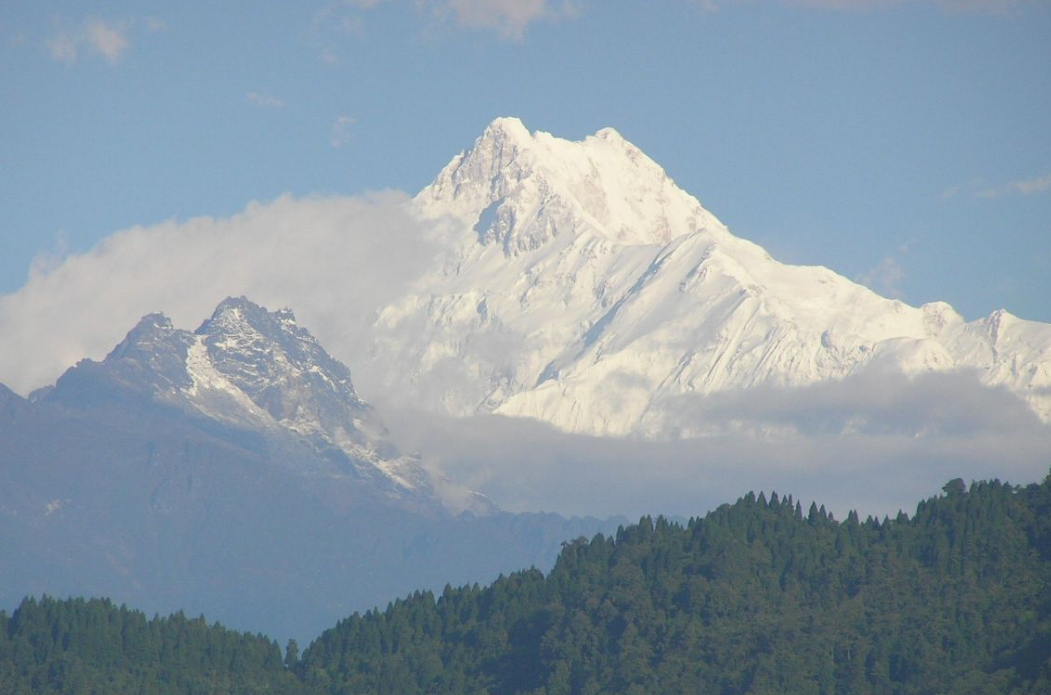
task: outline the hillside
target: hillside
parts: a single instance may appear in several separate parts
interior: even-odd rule
[[[550,575],[531,569],[500,578],[490,586],[446,587],[440,596],[421,590],[382,609],[353,615],[322,634],[301,654],[293,641],[282,651],[267,637],[236,633],[181,614],[153,619],[106,601],[28,599],[10,616],[0,612],[0,688],[6,693],[157,693],[248,693],[422,693],[526,695],[687,693],[1047,693],[1051,687],[1051,475],[1041,483],[1018,488],[996,482],[948,482],[943,495],[920,502],[913,517],[862,521],[852,512],[842,523],[814,504],[807,511],[789,497],[751,493],[683,526],[646,518],[608,538],[601,536],[567,543]]]
[[[307,682],[328,692],[557,694],[736,693],[1047,693],[1051,687],[1051,477],[1021,490],[995,482],[946,484],[946,495],[921,502],[914,517],[860,521],[855,513],[838,523],[820,507],[802,508],[789,497],[749,495],[683,527],[647,518],[611,537],[567,544],[550,576],[534,571],[516,573],[486,588],[447,589],[439,598],[421,592],[386,609],[348,619],[320,637],[305,653],[299,669]]]

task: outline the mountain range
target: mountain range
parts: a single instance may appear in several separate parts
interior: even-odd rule
[[[824,267],[791,266],[776,261],[760,246],[734,235],[693,197],[679,188],[655,162],[609,127],[577,143],[529,130],[516,118],[494,120],[472,147],[454,158],[411,203],[418,216],[435,223],[443,254],[407,295],[382,309],[373,329],[372,366],[387,390],[430,410],[459,416],[488,413],[539,419],[567,432],[666,439],[716,433],[710,422],[681,420],[683,400],[762,386],[788,388],[838,381],[860,374],[918,375],[933,372],[972,372],[985,386],[1006,388],[1023,399],[1044,422],[1051,420],[1051,325],[1023,320],[1002,310],[968,323],[944,301],[916,307],[884,297]]]
[[[347,478],[365,482],[372,493],[423,509],[440,505],[429,476],[416,457],[402,455],[386,436],[386,429],[373,409],[357,395],[348,368],[333,358],[306,329],[299,326],[291,309],[270,312],[243,297],[221,301],[212,316],[193,332],[174,328],[170,320],[158,313],[145,316],[100,364],[86,359],[62,377],[55,388],[29,395],[31,400],[62,400],[68,404],[87,405],[102,390],[139,394],[150,403],[175,409],[190,418],[266,435],[272,441],[281,442],[281,459],[301,473],[336,480]],[[479,496],[466,493],[461,498],[478,512],[492,511],[492,506]]]
[[[326,350],[288,309],[270,311],[243,297],[225,299],[195,331],[177,328],[162,313],[149,313],[100,361],[85,359],[27,399],[0,385],[0,605],[14,606],[25,594],[104,595],[149,611],[202,611],[232,627],[305,637],[354,610],[370,608],[417,589],[491,580],[500,573],[527,567],[549,568],[564,540],[614,529],[620,521],[504,511],[482,494],[441,476],[424,453],[403,452],[388,432],[381,413],[358,394],[349,368]],[[350,365],[386,402],[458,417],[485,414],[535,419],[570,433],[664,441],[723,433],[727,421],[708,421],[692,400],[841,383],[858,376],[908,378],[940,373],[974,374],[976,383],[1015,394],[1045,423],[1051,420],[1051,326],[998,313],[968,323],[944,302],[915,307],[879,295],[825,268],[784,265],[751,242],[737,237],[643,153],[610,128],[576,143],[529,130],[517,119],[500,118],[408,204],[440,252],[401,297],[380,307],[364,339],[369,349]]]
[[[611,523],[546,514],[507,514],[482,497],[425,470],[419,457],[399,452],[374,409],[356,394],[348,368],[331,357],[289,310],[271,312],[242,297],[226,299],[195,332],[178,329],[162,314],[146,315],[102,361],[82,360],[52,385],[25,398],[0,387],[0,604],[12,605],[28,594],[103,595],[153,611],[205,612],[237,627],[279,635],[310,636],[339,616],[381,604],[421,586],[483,581],[525,566],[549,567],[563,540],[607,528]]]

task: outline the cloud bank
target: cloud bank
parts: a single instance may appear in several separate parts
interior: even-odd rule
[[[726,426],[724,435],[658,442],[565,434],[537,421],[488,416],[457,420],[407,411],[387,410],[387,421],[404,448],[423,451],[430,466],[456,481],[488,494],[498,505],[514,510],[542,510],[599,516],[657,514],[696,516],[749,491],[773,491],[824,504],[841,519],[850,509],[877,516],[912,513],[919,499],[938,493],[945,481],[962,476],[965,480],[994,478],[1022,484],[1042,479],[1051,464],[1051,427],[1042,424],[1019,399],[1004,391],[983,387],[972,374],[934,374],[911,380],[901,377],[869,377],[802,389],[759,389],[683,402],[682,418],[705,418],[714,426]]]
[[[268,203],[253,203],[234,217],[173,221],[119,231],[85,254],[39,258],[22,290],[0,297],[0,381],[22,393],[51,382],[83,356],[101,359],[146,312],[163,311],[181,328],[196,328],[225,296],[244,295],[272,309],[288,306],[333,355],[347,363],[366,398],[374,402],[404,450],[422,452],[429,467],[454,482],[481,491],[505,509],[596,515],[659,513],[695,516],[751,490],[773,491],[827,504],[840,518],[850,509],[880,515],[912,510],[916,500],[938,492],[947,480],[998,478],[1021,484],[1041,479],[1051,464],[1051,431],[1012,393],[982,386],[974,373],[935,373],[912,378],[875,372],[800,389],[762,387],[705,397],[686,396],[666,406],[667,442],[568,435],[536,421],[490,416],[457,420],[394,407],[394,394],[368,391],[368,330],[377,309],[396,299],[436,260],[441,230],[424,226],[407,212],[405,193],[389,192],[359,197],[282,197]],[[717,435],[698,439],[676,439],[680,431],[699,431],[698,422]]]
[[[245,295],[269,308],[292,307],[302,323],[339,357],[348,361],[361,344],[363,331],[376,307],[392,300],[424,267],[433,252],[426,230],[405,212],[406,194],[390,192],[361,197],[300,198],[285,196],[268,203],[252,203],[241,213],[229,218],[204,217],[129,229],[113,234],[87,253],[62,259],[42,257],[33,265],[28,282],[18,291],[0,298],[0,381],[21,394],[50,383],[80,358],[102,358],[146,312],[163,311],[180,327],[195,328],[227,296]]]

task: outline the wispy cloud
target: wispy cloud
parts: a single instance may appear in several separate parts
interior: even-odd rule
[[[137,23],[134,19],[108,20],[96,17],[88,17],[71,28],[61,30],[43,42],[54,60],[70,65],[76,64],[83,54],[99,56],[112,65],[119,64],[131,47],[131,34]],[[142,20],[140,24],[149,34],[165,30],[166,26],[163,21],[153,17]]]
[[[505,39],[520,40],[529,26],[539,21],[554,21],[579,15],[582,9],[572,0],[472,0],[415,0],[416,7],[442,21],[451,21],[466,28],[495,31]],[[343,6],[363,10],[370,10],[382,4],[398,0],[344,0]],[[336,23],[360,32],[360,26],[352,22],[350,18],[343,17]],[[338,14],[337,6],[331,6],[323,12],[329,18]]]
[[[249,102],[257,106],[271,108],[281,108],[286,106],[286,102],[266,92],[257,92],[253,91],[246,95]]]
[[[100,19],[87,19],[84,25],[84,34],[87,45],[93,50],[104,57],[111,64],[117,63],[129,46],[127,35],[130,23],[126,22],[111,23]]]
[[[911,4],[922,4],[937,5],[947,12],[977,12],[1002,15],[1007,15],[1017,12],[1026,7],[1047,4],[1049,0],[779,0],[780,4],[806,9],[851,12],[866,12],[891,8]],[[746,0],[694,0],[695,3],[710,11],[717,10],[727,6],[741,3]]]
[[[901,265],[896,258],[888,256],[882,259],[878,264],[868,271],[856,277],[856,281],[886,296],[894,298],[902,298],[900,284],[905,274]]]
[[[977,192],[978,197],[993,199],[1013,195],[1029,196],[1046,192],[1051,190],[1051,172],[1050,174],[1030,179],[1013,181],[998,187],[984,189]]]
[[[342,2],[330,3],[314,13],[310,30],[310,37],[324,62],[333,66],[340,62],[339,45],[348,38],[361,38],[364,34],[364,24],[359,12],[364,9],[368,9],[386,0],[346,0]]]
[[[143,22],[148,32],[153,33],[163,32],[168,30],[168,24],[163,20],[156,17],[146,17]]]
[[[1018,195],[1025,196],[1037,195],[1051,191],[1051,173],[1028,179],[1021,179],[997,185],[991,185],[982,179],[977,178],[964,185],[957,185],[947,188],[942,194],[942,200],[949,200],[961,196],[991,200]]]
[[[898,247],[896,256],[888,256],[884,258],[868,271],[855,277],[855,281],[868,287],[888,297],[895,298],[900,298],[904,297],[901,287],[901,283],[905,277],[905,270],[898,256],[907,255],[911,247],[917,242],[913,239],[907,241]]]
[[[72,65],[77,61],[78,55],[78,39],[69,33],[64,32],[46,40],[45,45],[50,52],[52,58],[56,61]]]
[[[356,123],[356,119],[345,115],[340,115],[336,120],[331,129],[329,142],[332,147],[337,149],[349,143],[353,137],[352,126]]]
[[[552,20],[573,16],[580,11],[569,2],[557,7],[547,0],[446,0],[442,2],[433,3],[439,12],[452,12],[456,20],[460,25],[471,28],[495,30],[506,38],[521,39],[528,25],[541,20]]]

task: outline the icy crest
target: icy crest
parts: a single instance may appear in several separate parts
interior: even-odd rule
[[[536,249],[560,235],[591,233],[620,245],[664,244],[678,236],[704,229],[718,234],[726,229],[692,197],[677,187],[664,170],[611,128],[605,128],[581,142],[570,142],[543,132],[530,133],[517,118],[499,118],[489,125],[471,149],[455,157],[430,186],[416,197],[417,208],[427,217],[454,216],[470,224],[482,244],[499,244],[508,256]]]

